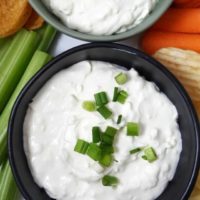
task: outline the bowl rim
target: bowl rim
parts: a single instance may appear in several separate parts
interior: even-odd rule
[[[172,4],[173,0],[159,0],[155,8],[156,12],[152,11],[152,13],[144,19],[141,23],[134,27],[124,32],[116,34],[110,35],[104,35],[100,36],[84,33],[71,29],[64,25],[61,21],[54,22],[49,18],[58,19],[51,11],[49,11],[45,5],[42,5],[44,3],[40,0],[41,1],[35,0],[28,0],[31,5],[38,13],[41,16],[50,24],[56,29],[62,33],[71,37],[82,40],[86,41],[101,42],[106,42],[110,41],[111,42],[124,40],[129,38],[134,35],[138,34],[147,29],[155,23],[163,14],[170,6]],[[43,11],[43,6],[44,6],[47,11],[48,15],[48,17]],[[160,4],[159,10],[158,8],[156,9],[156,7],[159,6]],[[38,6],[38,3],[41,4],[41,6]]]
[[[192,192],[197,179],[200,165],[200,126],[198,118],[191,99],[182,85],[175,77],[171,72],[167,70],[164,66],[153,58],[146,54],[135,48],[120,44],[112,43],[88,43],[75,47],[64,52],[55,57],[53,60],[48,63],[41,69],[29,80],[20,93],[14,105],[9,119],[7,144],[8,150],[9,161],[13,175],[18,186],[21,192],[26,199],[29,199],[29,195],[24,187],[16,168],[16,165],[14,161],[13,149],[12,142],[13,138],[12,131],[13,124],[15,120],[15,114],[18,107],[24,95],[39,77],[54,64],[58,61],[70,55],[79,51],[95,48],[108,48],[119,49],[123,51],[133,55],[137,55],[146,60],[154,65],[166,75],[173,83],[184,100],[190,113],[190,114],[195,132],[196,144],[195,142],[196,148],[195,155],[192,173],[186,189],[187,190],[183,191],[182,198],[179,200],[187,200]]]

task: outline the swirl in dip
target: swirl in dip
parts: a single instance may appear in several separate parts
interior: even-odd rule
[[[152,200],[158,197],[166,187],[168,183],[174,176],[182,148],[181,136],[177,122],[178,113],[175,107],[165,94],[161,93],[154,83],[147,81],[143,78],[133,69],[126,71],[110,63],[94,61],[84,61],[74,65],[67,69],[61,71],[52,77],[43,87],[34,98],[27,111],[24,124],[24,147],[27,159],[33,176],[35,181],[38,185],[46,190],[50,197],[61,200]],[[91,130],[93,126],[99,126],[104,130],[108,125],[119,129],[114,142],[115,151],[113,155],[117,162],[114,161],[111,166],[105,168],[88,156],[75,152],[74,147],[79,138],[91,142],[92,138]],[[82,102],[86,100],[94,100],[94,94],[100,91],[106,91],[110,101],[107,107],[113,111],[113,116],[106,120],[97,112],[88,112],[82,108]],[[144,152],[139,152],[135,154],[130,154],[130,150],[136,147],[146,146],[147,145],[153,147],[157,155],[157,160],[151,163],[141,158]],[[126,91],[129,95],[125,103],[123,104],[112,102],[113,90],[116,86]],[[126,124],[129,120],[140,123],[140,135],[136,137],[127,136],[126,131]],[[115,176],[120,180],[116,187],[106,187],[102,185],[101,180],[103,176],[108,174]],[[123,85],[118,85],[113,77],[121,72],[125,72],[128,77],[128,81]],[[118,114],[123,116],[120,124],[116,123]]]
[[[78,0],[42,0],[45,4],[57,17],[61,19],[64,24],[68,27],[82,32],[94,35],[111,35],[115,33],[124,32],[134,27],[143,21],[149,14],[155,6],[158,0]]]

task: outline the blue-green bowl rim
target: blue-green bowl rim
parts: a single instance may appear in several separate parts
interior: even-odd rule
[[[50,24],[56,29],[65,34],[74,38],[83,40],[87,41],[91,41],[102,42],[100,41],[109,42],[113,42],[117,41],[124,40],[145,30],[151,26],[155,21],[159,19],[162,15],[170,6],[173,1],[174,0],[159,0],[159,1],[154,9],[150,15],[146,18],[140,24],[125,32],[117,34],[111,35],[107,35],[101,36],[91,35],[74,30],[71,29],[66,26],[54,15],[53,15],[41,1],[42,0],[29,0],[29,1],[31,5],[38,13],[41,16]]]

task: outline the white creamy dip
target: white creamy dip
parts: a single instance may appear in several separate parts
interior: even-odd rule
[[[124,32],[129,29],[137,25],[143,21],[145,17],[147,17],[154,7],[158,0],[77,0],[42,0],[45,4],[54,14],[60,18],[65,25],[72,29],[78,30],[78,31],[95,35],[110,35],[115,33]]]
[[[177,166],[182,148],[181,136],[177,122],[178,113],[175,107],[165,95],[159,91],[155,84],[147,81],[140,77],[134,69],[127,71],[128,79],[127,83],[119,87],[127,91],[129,95],[124,105],[112,101],[107,105],[113,112],[113,117],[107,121],[97,112],[88,112],[82,108],[82,102],[86,100],[93,100],[95,92],[106,91],[110,99],[112,99],[114,87],[118,85],[113,78],[120,72],[124,70],[111,64],[102,62],[92,61],[83,61],[54,75],[43,87],[34,98],[28,109],[25,119],[24,126],[24,148],[31,171],[35,181],[38,185],[44,188],[51,197],[62,200],[152,200],[159,196],[173,177]],[[114,145],[116,149],[114,156],[118,162],[114,162],[109,168],[104,169],[96,162],[89,157],[78,153],[74,151],[74,146],[79,138],[91,142],[92,138],[91,130],[93,126],[99,126],[104,129],[108,126],[119,128]],[[158,159],[152,163],[147,162],[140,157],[144,154],[142,153],[130,155],[129,151],[137,147],[145,146],[147,145],[153,147],[157,153]],[[136,137],[127,136],[125,125],[127,121],[139,122],[141,127],[140,136]],[[119,181],[118,187],[106,187],[102,185],[101,180],[103,176],[108,174],[118,177]],[[124,116],[121,125],[116,125],[117,117],[120,113]]]

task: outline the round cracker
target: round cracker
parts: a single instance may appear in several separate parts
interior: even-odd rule
[[[25,29],[26,28],[29,30],[34,30],[39,28],[43,25],[44,21],[42,17],[41,17],[33,10],[31,15],[25,25]]]
[[[5,37],[13,34],[19,30],[23,27],[30,16],[32,11],[32,9],[27,0],[0,0],[0,37]]]

